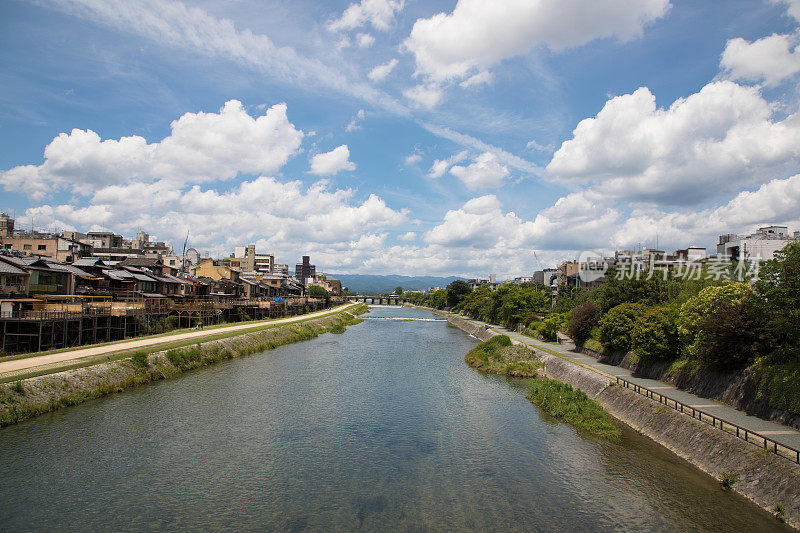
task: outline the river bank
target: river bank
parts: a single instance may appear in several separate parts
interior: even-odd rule
[[[739,479],[731,488],[772,514],[781,507],[785,512],[784,521],[796,529],[800,529],[800,466],[783,458],[777,457],[722,431],[668,408],[629,390],[615,385],[609,377],[534,348],[534,353],[543,364],[545,376],[582,390],[601,405],[614,417],[638,432],[650,438],[716,479],[720,479],[727,474],[736,473]],[[448,321],[463,331],[482,340],[487,340],[497,334],[483,326],[443,311],[424,309],[437,315],[446,317]]]
[[[316,318],[287,324],[217,340],[199,342],[193,346],[164,350],[140,351],[127,358],[75,369],[38,376],[0,385],[0,427],[11,425],[48,412],[151,382],[175,377],[186,371],[230,359],[270,350],[280,346],[313,338],[328,331],[342,333],[345,327],[360,322],[356,315],[369,311],[365,304]]]

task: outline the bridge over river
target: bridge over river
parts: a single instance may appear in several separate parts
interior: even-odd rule
[[[348,296],[349,301],[354,302],[360,302],[372,304],[389,305],[401,305],[409,301],[402,296],[394,295],[375,296],[363,295]]]

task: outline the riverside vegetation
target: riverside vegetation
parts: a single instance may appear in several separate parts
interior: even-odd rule
[[[533,378],[528,381],[529,391],[527,399],[553,417],[571,424],[589,434],[612,440],[619,440],[621,432],[611,417],[600,404],[590,398],[582,391],[574,389],[569,385],[542,376],[543,363],[538,359],[533,351],[521,345],[513,345],[511,339],[505,335],[497,335],[475,347],[465,356],[465,360],[470,366],[483,372],[523,378]]]
[[[194,346],[165,350],[156,348],[136,352],[129,358],[108,362],[68,371],[20,380],[13,383],[0,385],[0,427],[16,423],[38,415],[154,381],[175,377],[184,372],[230,359],[258,353],[291,343],[312,339],[325,332],[343,332],[347,326],[363,322],[356,315],[368,312],[368,307],[362,304],[354,308],[325,316],[291,324],[279,324],[267,329],[198,344]]]
[[[483,286],[472,292],[464,281],[454,281],[446,289],[427,294],[405,293],[414,304],[461,312],[473,318],[515,329],[522,323],[525,334],[544,340],[555,340],[558,330],[565,331],[580,346],[599,353],[612,363],[621,364],[654,378],[663,379],[702,395],[716,397],[759,416],[782,419],[800,427],[800,243],[790,243],[771,260],[762,263],[755,279],[748,264],[731,263],[725,273],[718,268],[704,267],[693,276],[679,276],[673,271],[644,272],[638,277],[617,276],[613,269],[607,273],[605,283],[591,290],[559,287],[553,307],[549,289],[540,284],[502,285],[494,292]],[[726,278],[737,279],[744,272],[743,281],[726,281]]]

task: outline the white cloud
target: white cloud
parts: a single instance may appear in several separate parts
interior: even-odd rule
[[[483,70],[463,81],[459,85],[463,88],[470,88],[485,84],[490,84],[494,76],[488,71]]]
[[[640,36],[645,25],[665,15],[670,6],[669,0],[641,0],[633,3],[628,0],[541,0],[534,2],[526,0],[459,0],[452,13],[440,13],[426,19],[418,19],[403,46],[415,55],[418,73],[440,82],[456,78],[464,78],[474,71],[484,71],[505,59],[528,52],[533,46],[544,45],[554,50],[582,45],[598,38],[615,37],[623,41]]]
[[[336,174],[341,171],[354,171],[357,165],[349,160],[350,152],[347,145],[342,145],[329,152],[317,154],[312,157],[309,172],[313,174],[330,176]]]
[[[348,124],[345,129],[348,133],[349,132],[355,131],[361,128],[360,122],[364,120],[365,116],[365,112],[363,109],[359,109],[359,110],[356,114],[351,120]]]
[[[548,173],[554,178],[566,181],[597,184],[597,190],[614,197],[642,200],[663,204],[695,204],[738,191],[742,187],[766,182],[776,176],[785,175],[800,168],[800,116],[792,115],[781,121],[772,120],[772,106],[762,98],[757,88],[740,86],[730,81],[709,83],[698,93],[676,100],[669,108],[659,109],[651,92],[646,88],[610,99],[596,117],[582,120],[573,132],[573,138],[564,142],[547,167]]]
[[[554,146],[550,145],[544,146],[540,144],[535,140],[530,140],[526,145],[527,150],[544,151],[552,151]]]
[[[85,231],[89,221],[131,236],[142,227],[171,243],[181,242],[189,229],[191,246],[225,256],[237,245],[248,242],[261,242],[285,262],[292,262],[305,250],[338,250],[355,248],[364,250],[369,243],[376,243],[374,235],[387,228],[393,228],[408,222],[408,212],[392,210],[380,197],[372,195],[360,202],[353,202],[353,192],[349,190],[330,190],[328,182],[323,180],[306,187],[299,181],[282,183],[271,177],[261,177],[246,181],[230,191],[220,192],[195,186],[184,192],[165,182],[146,184],[138,182],[107,187],[98,191],[85,208],[71,205],[43,206],[28,209],[19,222],[33,219],[39,224],[49,224],[61,227],[75,227]]]
[[[330,31],[334,31],[351,30],[369,24],[375,29],[383,31],[388,30],[390,26],[394,21],[395,15],[404,8],[404,0],[362,0],[358,3],[352,3],[342,14],[339,18],[331,21],[327,26]]]
[[[285,104],[273,105],[262,116],[250,117],[237,100],[231,100],[217,113],[187,113],[171,123],[171,134],[159,142],[149,143],[141,136],[134,136],[103,140],[94,131],[76,129],[58,136],[44,149],[44,164],[20,166],[0,173],[0,180],[5,190],[25,193],[37,201],[64,187],[80,194],[87,194],[99,186],[126,182],[131,179],[149,182],[160,180],[178,184],[230,179],[241,173],[276,173],[299,148],[304,134],[288,122]]]
[[[432,165],[428,173],[428,177],[436,179],[444,175],[451,166],[466,159],[468,155],[468,151],[465,150],[452,155],[448,159],[440,160],[436,159]]]
[[[439,103],[442,97],[442,92],[441,88],[435,85],[418,85],[403,91],[403,95],[414,102],[419,107],[431,109]]]
[[[356,41],[359,47],[363,48],[367,48],[371,46],[375,42],[375,38],[371,35],[366,33],[358,33],[356,37]]]
[[[409,242],[413,241],[417,239],[417,233],[415,232],[410,231],[403,234],[398,237],[401,241],[408,242]]]
[[[786,5],[787,9],[787,13],[797,21],[800,21],[800,0],[770,0],[775,4],[782,4]]]
[[[798,35],[783,35],[773,34],[750,43],[741,38],[732,39],[728,41],[720,62],[720,66],[727,71],[732,78],[751,81],[761,81],[770,86],[775,86],[785,79],[791,77],[800,72],[800,48],[798,44]]]
[[[404,164],[405,166],[409,166],[414,165],[421,161],[422,157],[421,154],[420,154],[415,151],[414,153],[407,155],[404,159]]]
[[[450,169],[450,173],[454,175],[466,185],[468,189],[474,190],[480,188],[489,188],[500,187],[503,183],[504,178],[509,175],[509,171],[507,167],[503,165],[493,153],[489,152],[485,152],[480,155],[469,165],[465,167],[461,166],[455,166]]]
[[[388,62],[384,64],[379,65],[375,67],[369,72],[367,76],[371,81],[376,82],[381,82],[387,78],[388,76],[397,65],[399,60],[393,59]]]

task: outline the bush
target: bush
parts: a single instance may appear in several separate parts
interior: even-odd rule
[[[23,384],[21,380],[17,380],[11,387],[11,390],[16,393],[20,395],[25,395],[25,389]]]
[[[587,301],[573,310],[567,324],[567,332],[577,345],[583,345],[585,341],[589,339],[593,328],[597,325],[598,317],[597,307],[593,302]]]
[[[131,356],[131,360],[136,366],[144,368],[148,367],[148,357],[149,353],[145,351],[138,351]]]
[[[740,477],[738,472],[733,471],[729,471],[722,474],[720,478],[720,484],[724,489],[729,490],[739,481]]]
[[[631,336],[633,328],[639,316],[643,314],[646,309],[642,304],[632,303],[623,303],[612,308],[598,323],[598,336],[600,341],[605,347],[614,352],[627,353],[631,348]]]
[[[715,304],[720,301],[726,301],[730,303],[737,303],[752,294],[752,287],[747,283],[729,281],[720,286],[707,287],[683,304],[680,310],[678,325],[679,332],[686,344],[693,344],[699,332],[701,320],[710,314]]]
[[[631,349],[640,362],[652,362],[656,360],[674,360],[680,355],[680,341],[677,328],[677,310],[673,307],[657,307],[647,310],[636,319],[631,336]]]
[[[345,332],[346,330],[345,326],[341,324],[335,324],[335,325],[331,327],[330,332],[334,334],[341,334]]]
[[[759,355],[769,352],[772,336],[767,327],[765,313],[756,298],[747,298],[738,302],[720,301],[716,302],[710,313],[700,320],[696,344],[693,353],[703,366],[723,371],[731,371],[740,369],[754,362]]]

